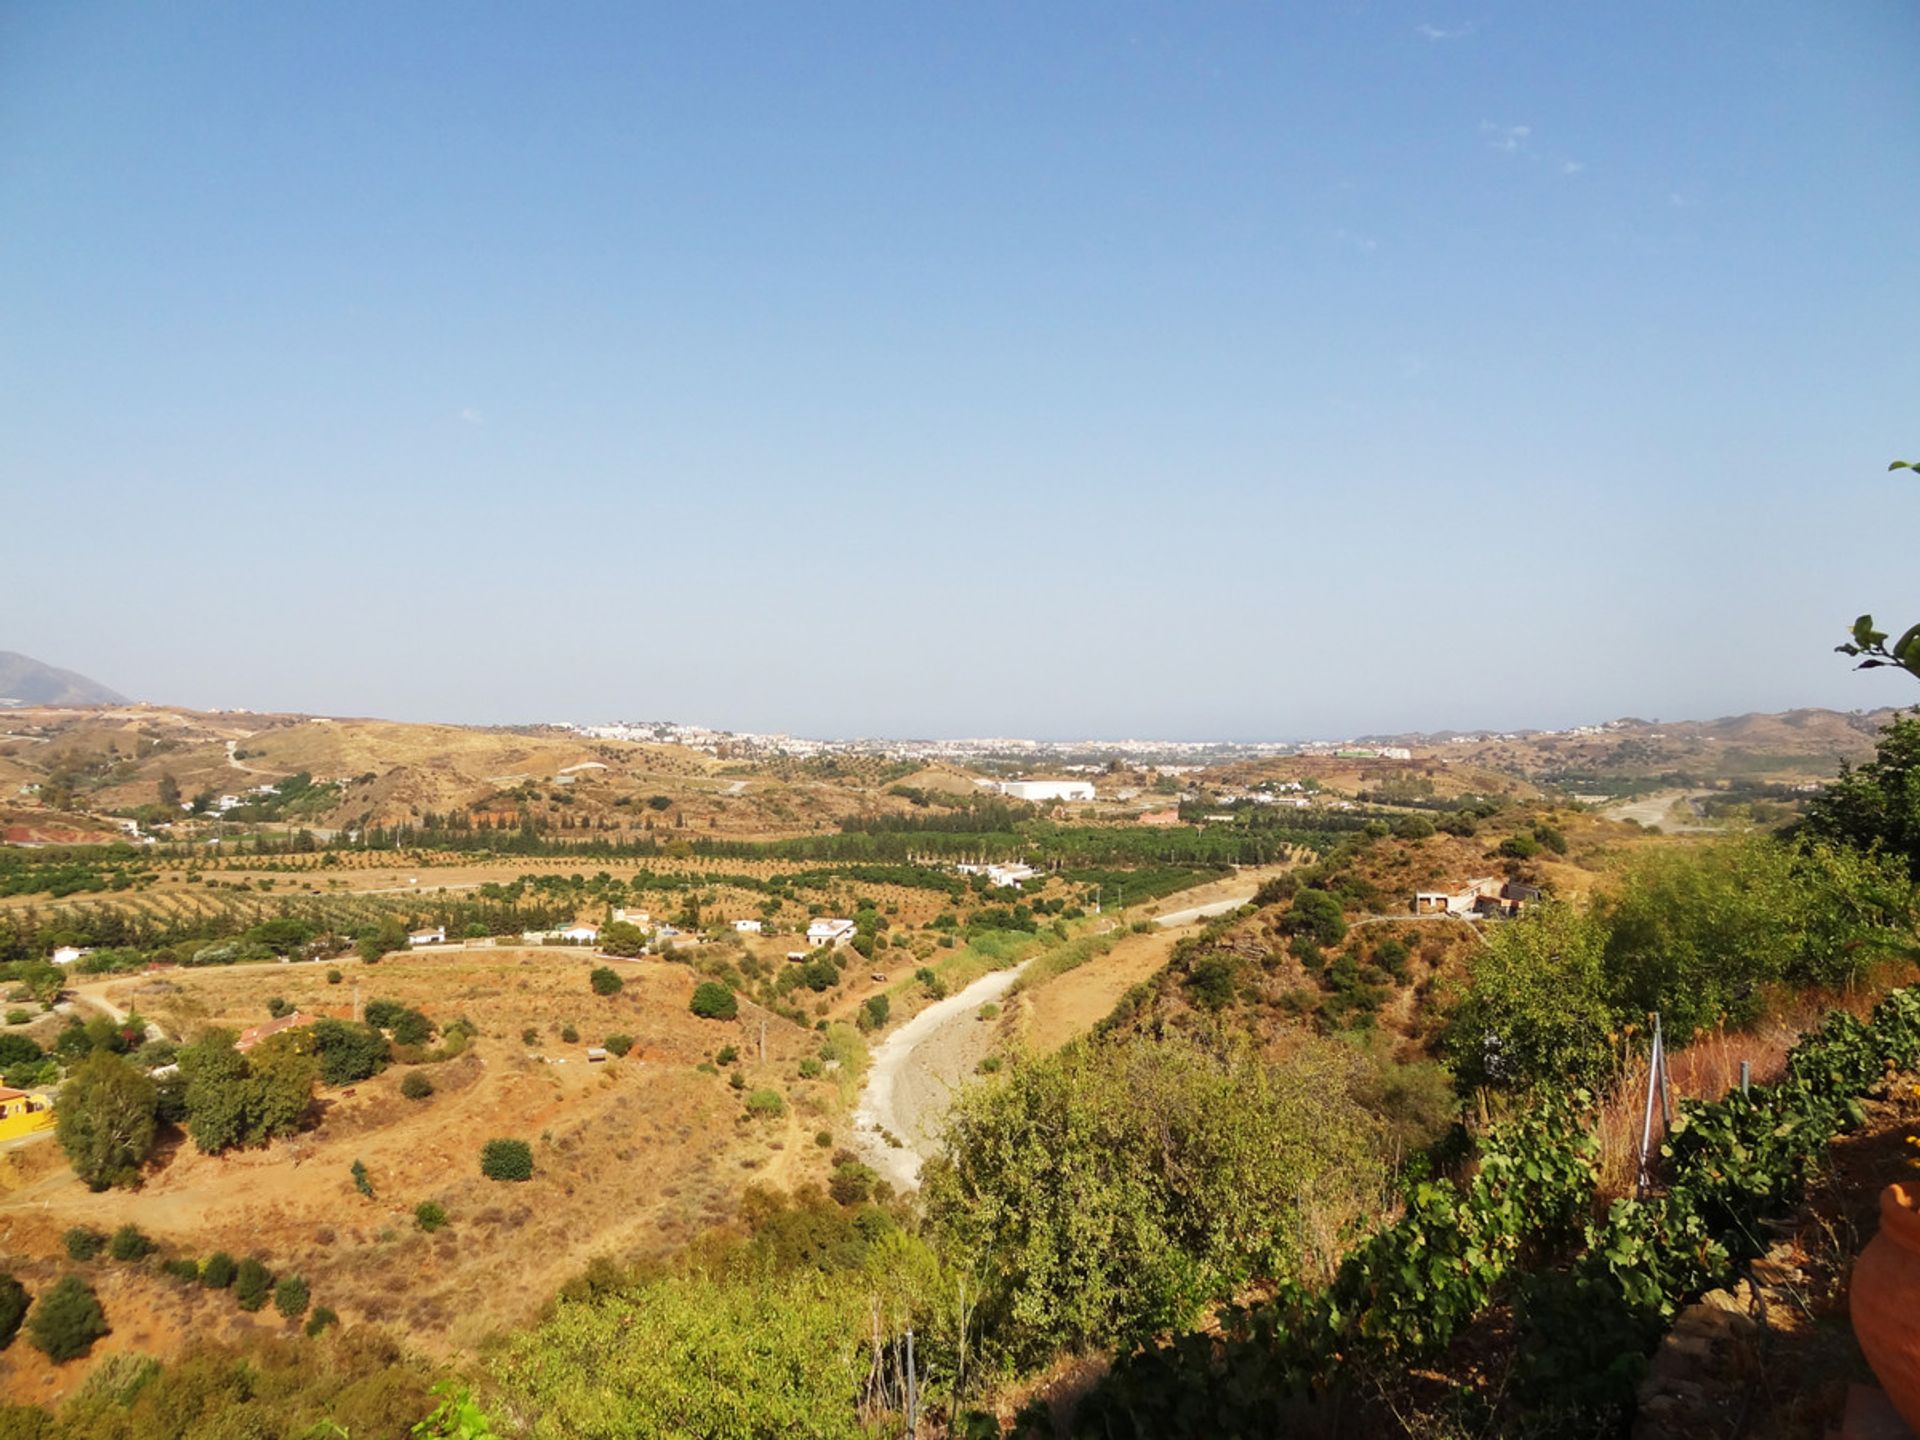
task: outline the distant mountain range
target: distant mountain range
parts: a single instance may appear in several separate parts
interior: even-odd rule
[[[127,703],[125,697],[82,675],[54,667],[19,653],[0,651],[0,704],[35,705],[107,705]]]

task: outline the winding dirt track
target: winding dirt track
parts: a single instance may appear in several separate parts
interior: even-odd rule
[[[922,1162],[939,1150],[944,1119],[958,1091],[975,1078],[977,1064],[992,1050],[1002,1028],[977,1016],[981,1006],[1005,998],[1026,966],[989,973],[961,991],[927,1008],[886,1036],[872,1051],[867,1079],[854,1115],[856,1147],[865,1161],[897,1188],[917,1189]],[[1113,918],[1113,924],[1126,925],[1128,914],[1153,916],[1156,927],[1145,935],[1126,937],[1113,951],[1069,972],[1034,994],[1071,982],[1071,990],[1082,991],[1064,1013],[1049,1016],[1047,1049],[1054,1048],[1101,1017],[1130,985],[1158,969],[1183,930],[1248,903],[1261,881],[1285,866],[1222,879]],[[1198,902],[1154,917],[1159,905],[1184,898]]]
[[[922,1161],[937,1151],[940,1125],[956,1091],[966,1082],[991,1044],[995,1027],[977,1018],[978,1007],[1005,996],[1025,966],[992,972],[918,1014],[884,1038],[871,1054],[868,1077],[854,1116],[856,1141],[865,1161],[898,1189],[916,1189]],[[902,1143],[893,1146],[884,1136],[890,1134]]]

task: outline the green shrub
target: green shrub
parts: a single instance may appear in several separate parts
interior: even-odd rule
[[[1183,982],[1194,1004],[1206,1010],[1218,1011],[1231,1004],[1235,996],[1238,962],[1229,954],[1207,954],[1193,961]]]
[[[833,1144],[833,1136],[831,1130],[822,1130],[817,1132],[814,1138],[817,1146],[821,1148],[830,1148]]]
[[[714,1057],[716,1063],[723,1066],[734,1064],[739,1059],[739,1053],[736,1046],[729,1044],[717,1051]]]
[[[599,966],[590,973],[590,984],[594,994],[602,996],[611,996],[621,991],[624,983],[621,976],[609,966]]]
[[[263,1308],[271,1292],[273,1276],[258,1258],[250,1256],[238,1262],[233,1288],[236,1303],[243,1311],[254,1312]]]
[[[11,1025],[20,1025],[28,1023],[31,1018],[30,1014],[26,1010],[15,1008],[6,1012],[6,1024]]]
[[[1281,930],[1289,935],[1305,934],[1323,946],[1338,944],[1345,936],[1348,929],[1341,903],[1335,896],[1325,890],[1307,889],[1297,893],[1280,923]]]
[[[329,969],[326,973],[326,983],[330,985],[337,985],[343,982],[343,976],[341,971],[337,969]]]
[[[56,1364],[88,1354],[95,1340],[109,1333],[109,1329],[96,1294],[76,1276],[68,1275],[42,1294],[34,1306],[27,1324],[30,1341]]]
[[[1379,1127],[1350,1094],[1351,1054],[1331,1042],[1306,1046],[1280,1068],[1243,1049],[1223,1053],[1177,1035],[1133,1036],[1066,1050],[1016,1068],[1006,1082],[961,1090],[948,1129],[949,1162],[929,1170],[924,1191],[928,1222],[949,1253],[982,1262],[993,1290],[981,1303],[1011,1317],[1004,1339],[1014,1354],[1051,1355],[1062,1345],[1127,1344],[1184,1323],[1255,1276],[1290,1276],[1308,1259],[1297,1196],[1312,1194],[1318,1220],[1369,1213],[1383,1175]]]
[[[538,1042],[538,1031],[536,1027],[528,1026],[521,1031],[521,1040],[523,1045],[531,1047]]]
[[[364,1197],[372,1199],[375,1193],[363,1160],[357,1158],[350,1168],[350,1173],[357,1191]]]
[[[0,1351],[4,1351],[12,1342],[20,1328],[29,1307],[29,1294],[23,1285],[10,1273],[0,1271]]]
[[[310,1301],[309,1284],[300,1276],[290,1276],[280,1280],[274,1288],[273,1297],[275,1306],[281,1315],[290,1320],[296,1319],[307,1311]]]
[[[568,1024],[563,1027],[560,1037],[563,1043],[574,1044],[579,1041],[579,1034],[575,1026]]]
[[[544,1432],[559,1435],[801,1436],[819,1440],[856,1440],[873,1433],[861,1425],[848,1398],[858,1393],[868,1367],[846,1337],[862,1332],[863,1318],[852,1286],[822,1287],[814,1276],[780,1276],[749,1281],[697,1272],[647,1281],[629,1291],[561,1302],[540,1326],[515,1335],[499,1362],[502,1399],[511,1409],[539,1414]]]
[[[430,1097],[434,1092],[434,1087],[430,1079],[424,1074],[416,1070],[407,1072],[400,1083],[400,1092],[403,1097],[412,1100],[420,1100]]]
[[[738,1015],[738,1004],[734,993],[725,985],[715,981],[707,981],[701,983],[694,991],[690,1001],[690,1012],[701,1019],[732,1020]]]
[[[1520,860],[1532,859],[1540,852],[1541,844],[1530,834],[1515,834],[1504,839],[1497,848],[1497,853],[1502,857]]]
[[[191,1257],[174,1257],[164,1261],[160,1267],[163,1272],[171,1277],[190,1284],[197,1283],[200,1277],[200,1264]]]
[[[328,1085],[348,1085],[370,1078],[385,1068],[390,1058],[390,1048],[386,1037],[372,1025],[351,1022],[332,1017],[323,1017],[308,1028],[309,1043],[319,1065],[320,1078]]]
[[[603,1043],[606,1050],[615,1057],[624,1057],[631,1052],[634,1044],[634,1037],[623,1033],[615,1033],[607,1036]]]
[[[776,1118],[784,1114],[786,1109],[784,1100],[777,1091],[770,1089],[756,1089],[748,1095],[745,1102],[748,1115],[758,1119]]]
[[[890,1016],[890,999],[884,992],[870,996],[863,1002],[857,1018],[857,1027],[864,1031],[872,1031],[880,1028],[886,1024]]]
[[[108,1237],[104,1232],[88,1226],[75,1226],[65,1232],[64,1243],[69,1257],[77,1261],[89,1261],[106,1248]]]
[[[447,1224],[448,1218],[444,1208],[434,1201],[428,1200],[419,1203],[414,1210],[414,1217],[417,1225],[423,1232],[432,1233]]]
[[[316,1337],[329,1327],[338,1324],[338,1314],[328,1306],[320,1306],[313,1310],[305,1326],[305,1334],[309,1337]]]
[[[156,1248],[152,1240],[131,1223],[126,1223],[114,1232],[109,1245],[109,1252],[114,1261],[133,1262],[145,1259]]]
[[[814,1057],[808,1056],[799,1061],[798,1072],[801,1078],[810,1080],[820,1078],[825,1071],[821,1061]]]
[[[533,1159],[530,1146],[523,1140],[497,1138],[487,1141],[482,1151],[481,1169],[484,1176],[492,1180],[521,1182],[531,1180],[533,1173]]]
[[[234,1283],[237,1271],[236,1262],[226,1251],[217,1250],[207,1257],[200,1268],[200,1282],[204,1288],[220,1290],[225,1289]]]

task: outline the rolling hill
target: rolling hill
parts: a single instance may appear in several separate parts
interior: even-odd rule
[[[80,674],[48,665],[18,652],[0,651],[0,705],[90,706],[124,704],[126,698]]]

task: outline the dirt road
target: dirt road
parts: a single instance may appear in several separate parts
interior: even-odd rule
[[[1005,996],[1025,965],[991,973],[924,1010],[884,1038],[871,1054],[868,1075],[854,1118],[856,1142],[863,1159],[898,1189],[916,1189],[922,1161],[938,1149],[940,1125],[956,1091],[969,1080],[990,1046],[995,1026],[978,1018],[979,1007]],[[887,1134],[901,1142],[889,1144]]]
[[[871,1054],[868,1076],[854,1118],[857,1144],[864,1160],[898,1188],[915,1189],[923,1160],[938,1150],[942,1124],[956,1092],[974,1078],[979,1061],[990,1051],[1003,1025],[980,1020],[979,1007],[1003,999],[1018,979],[1025,965],[988,974],[954,995],[927,1008],[884,1038]],[[1194,902],[1155,918],[1155,929],[1121,939],[1111,951],[1045,984],[1020,1001],[1030,1049],[1037,1033],[1044,1038],[1042,1052],[1058,1047],[1106,1014],[1126,989],[1157,970],[1187,927],[1247,904],[1262,881],[1285,867],[1238,873],[1169,898]],[[1122,927],[1141,912],[1137,910],[1108,917],[1113,925]]]
[[[1658,826],[1665,833],[1686,833],[1706,831],[1716,828],[1686,817],[1698,815],[1692,803],[1711,792],[1700,790],[1690,791],[1668,790],[1604,807],[1601,813],[1608,818],[1619,821],[1631,820],[1645,826]]]

